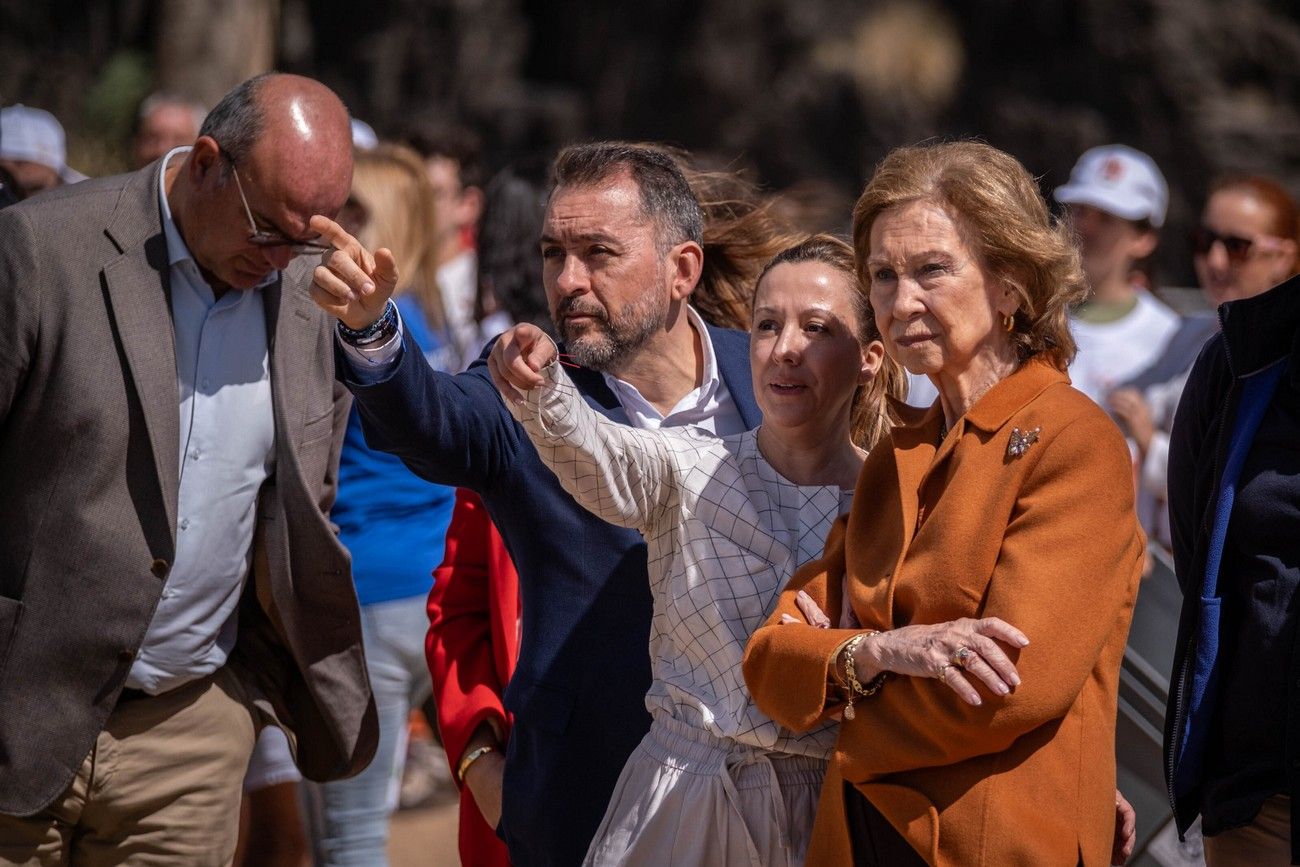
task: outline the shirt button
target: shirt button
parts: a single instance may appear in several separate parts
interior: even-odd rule
[[[192,448],[189,454],[190,459],[196,461],[200,458],[201,454],[201,450],[197,448]]]
[[[179,528],[182,530],[187,530],[190,524],[188,518],[183,518],[179,523]]]
[[[161,579],[165,578],[168,573],[170,566],[167,561],[160,559],[155,559],[150,566],[151,573],[157,578]]]
[[[210,381],[207,377],[201,380],[201,388],[207,389],[210,385]]]

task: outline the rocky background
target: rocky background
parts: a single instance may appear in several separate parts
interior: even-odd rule
[[[336,87],[357,114],[384,134],[420,117],[455,117],[482,133],[494,165],[577,138],[612,137],[667,140],[710,155],[713,162],[747,167],[771,189],[786,190],[829,225],[843,225],[852,200],[876,161],[892,146],[934,137],[978,136],[1019,156],[1049,189],[1063,181],[1079,152],[1097,143],[1125,142],[1151,153],[1171,181],[1171,214],[1158,264],[1162,283],[1192,283],[1186,236],[1210,177],[1225,170],[1250,170],[1275,175],[1300,195],[1300,15],[1295,4],[1270,0],[723,0],[83,0],[0,0],[0,100],[47,107],[62,118],[72,137],[72,164],[92,174],[115,170],[139,98],[157,87],[212,101],[239,79],[271,67],[313,75]]]

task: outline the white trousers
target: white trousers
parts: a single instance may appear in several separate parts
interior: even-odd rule
[[[649,732],[626,762],[601,825],[589,849],[585,864],[600,867],[608,865],[696,867],[800,867],[806,854],[827,762],[816,758],[768,752],[713,735],[663,715],[656,715]]]

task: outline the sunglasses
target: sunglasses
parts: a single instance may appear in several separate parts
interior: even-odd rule
[[[245,194],[237,167],[232,157],[222,148],[222,154],[229,160],[238,191],[249,223],[250,233],[247,239],[253,245],[266,248],[287,247],[294,256],[329,252],[333,249],[332,245],[318,241],[300,241],[288,238],[278,232],[259,229],[254,218]]]
[[[1232,235],[1220,234],[1205,226],[1200,226],[1191,233],[1191,246],[1196,255],[1207,255],[1216,243],[1222,243],[1229,261],[1235,264],[1240,264],[1248,259],[1253,249],[1266,250],[1273,249],[1279,239],[1263,236],[1253,239]]]

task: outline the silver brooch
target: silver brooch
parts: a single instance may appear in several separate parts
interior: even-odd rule
[[[1041,426],[1034,429],[1022,432],[1019,428],[1013,428],[1007,448],[1007,457],[1012,458],[1019,458],[1028,450],[1030,446],[1038,441],[1041,430]]]

